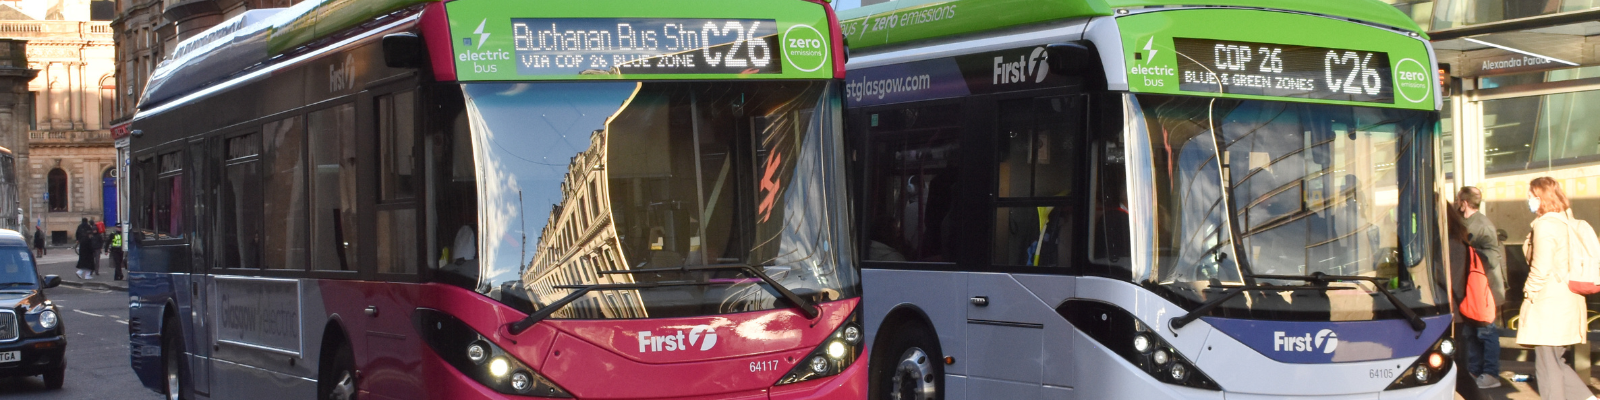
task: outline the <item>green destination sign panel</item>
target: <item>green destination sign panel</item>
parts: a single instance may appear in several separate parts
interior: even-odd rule
[[[834,64],[825,8],[818,4],[797,0],[736,1],[712,0],[677,4],[669,10],[652,1],[601,0],[580,2],[536,3],[514,0],[462,0],[447,3],[457,74],[461,81],[553,79],[649,79],[832,78]]]
[[[1137,14],[1117,19],[1122,30],[1129,89],[1135,92],[1201,95],[1241,98],[1273,98],[1329,103],[1434,110],[1436,81],[1429,53],[1422,40],[1386,30],[1322,17],[1285,13],[1248,10],[1183,10]],[[1251,21],[1247,24],[1222,23],[1218,21]]]

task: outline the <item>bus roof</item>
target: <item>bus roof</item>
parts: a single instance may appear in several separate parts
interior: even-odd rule
[[[212,27],[180,43],[152,74],[140,101],[140,108],[167,100],[238,72],[271,58],[377,17],[427,0],[307,0],[287,8],[250,10]]]
[[[1155,7],[1203,7],[1207,6],[1282,10],[1337,17],[1400,29],[1426,36],[1425,32],[1408,16],[1395,8],[1378,0],[1125,0],[899,0],[890,2],[840,11],[839,18],[852,48],[861,49],[933,38],[971,33],[1056,20],[1110,16],[1117,9]]]

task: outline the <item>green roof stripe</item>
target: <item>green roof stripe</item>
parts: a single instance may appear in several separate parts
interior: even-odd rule
[[[1203,4],[1181,0],[899,0],[839,11],[842,28],[852,48],[860,49],[946,36],[965,34],[1049,21],[1112,15],[1113,10],[1123,8],[1178,6],[1215,6],[1272,9],[1333,16],[1393,27],[1426,36],[1411,18],[1392,6],[1376,0],[1205,0]]]

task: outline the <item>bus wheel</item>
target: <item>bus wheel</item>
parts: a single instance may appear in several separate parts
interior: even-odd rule
[[[357,396],[357,379],[353,354],[348,344],[340,344],[331,358],[325,358],[319,382],[319,399],[328,400],[355,400]]]
[[[188,398],[184,394],[184,389],[187,379],[182,372],[183,350],[183,342],[177,327],[178,321],[174,318],[168,317],[163,324],[161,337],[162,343],[161,347],[162,351],[163,374],[165,381],[164,391],[168,400],[182,400]]]
[[[925,329],[912,325],[899,330],[886,348],[890,354],[899,354],[898,358],[892,361],[887,367],[892,368],[886,382],[878,386],[887,394],[879,398],[892,400],[939,400],[943,398],[939,390],[943,382],[943,364],[936,339]]]

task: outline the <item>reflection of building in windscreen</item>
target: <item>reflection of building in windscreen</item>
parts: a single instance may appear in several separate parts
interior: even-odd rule
[[[602,275],[601,271],[629,269],[617,240],[617,233],[613,223],[607,186],[606,153],[607,133],[603,130],[597,130],[591,135],[589,148],[572,156],[561,186],[562,200],[553,206],[542,232],[531,264],[523,278],[536,304],[547,305],[571,293],[576,289],[564,289],[557,286],[633,283],[633,276],[625,274]],[[637,291],[596,291],[554,312],[554,318],[643,318],[647,316]]]

